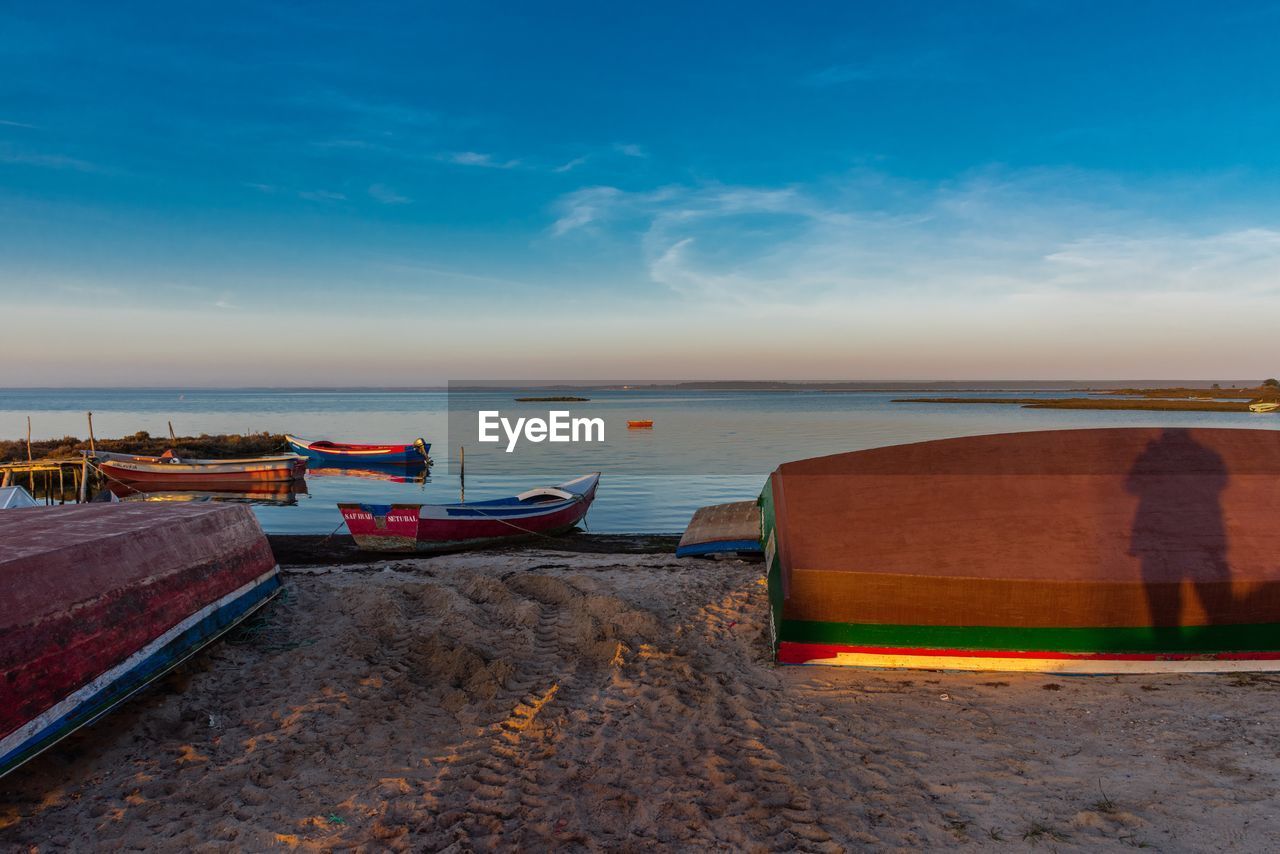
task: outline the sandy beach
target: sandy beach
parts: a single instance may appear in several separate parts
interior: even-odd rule
[[[339,567],[290,567],[284,594],[266,614],[103,721],[0,782],[0,846],[7,850],[332,850],[692,849],[833,851],[855,847],[1002,847],[1070,850],[1109,845],[1174,850],[1264,850],[1279,847],[1280,729],[1274,719],[1280,679],[1271,676],[1091,677],[874,671],[775,666],[767,659],[765,590],[760,563],[683,561],[669,556],[522,551],[472,554]]]

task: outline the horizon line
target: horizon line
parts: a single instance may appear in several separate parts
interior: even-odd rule
[[[1155,387],[1174,387],[1178,384],[1217,384],[1238,387],[1263,384],[1266,379],[1147,378],[1097,379],[1072,378],[1044,379],[986,377],[962,379],[780,379],[594,380],[476,380],[454,381],[441,385],[216,385],[62,385],[0,386],[0,392],[67,391],[270,391],[325,392],[362,391],[414,392],[512,388],[517,389],[553,388],[559,386],[607,389],[623,386],[644,387],[698,386],[813,386],[834,385],[857,386],[885,386],[926,385],[949,386],[983,384],[1013,386],[1076,385],[1152,387],[1144,384],[1163,384]]]

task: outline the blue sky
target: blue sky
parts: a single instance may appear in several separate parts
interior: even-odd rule
[[[1273,59],[1280,4],[1021,2],[998,3],[606,4],[375,4],[9,5],[0,12],[0,294],[22,320],[5,324],[0,384],[422,384],[481,377],[862,378],[1272,376],[1280,295],[1280,74]]]

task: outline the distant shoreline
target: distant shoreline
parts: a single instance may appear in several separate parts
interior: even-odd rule
[[[1017,405],[1023,408],[1044,409],[1227,412],[1249,413],[1251,403],[1280,399],[1280,388],[1264,386],[1202,389],[1186,387],[1147,388],[1124,388],[1102,392],[1117,397],[1061,398],[987,398],[973,397],[899,398],[891,401],[895,403],[940,404],[986,404]]]
[[[476,381],[465,384],[417,386],[166,386],[0,386],[0,392],[50,392],[54,393],[105,392],[238,393],[409,393],[467,391],[584,391],[588,390],[629,391],[830,391],[863,392],[914,391],[920,392],[1043,391],[1104,392],[1137,388],[1171,388],[1209,390],[1215,382],[1224,387],[1245,387],[1256,383],[1257,379],[1241,380],[1125,379],[1121,380],[1014,380],[973,379],[967,380],[828,380],[767,381],[763,380],[620,381],[532,383],[513,381],[496,381],[492,384]]]

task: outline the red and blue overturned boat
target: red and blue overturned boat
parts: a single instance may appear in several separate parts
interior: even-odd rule
[[[600,475],[597,471],[554,486],[532,489],[514,496],[485,501],[450,504],[364,504],[346,503],[338,505],[350,533],[360,549],[380,552],[449,551],[494,545],[542,536],[552,536],[572,529],[585,517],[594,499]]]
[[[430,446],[422,437],[409,443],[397,444],[360,444],[342,443],[325,440],[309,440],[286,434],[286,440],[293,451],[310,459],[331,464],[346,465],[372,464],[389,465],[429,465],[431,461],[429,456]]]
[[[280,589],[279,569],[262,530],[247,506],[222,504],[158,505],[96,504],[27,508],[0,513],[0,688],[0,775],[6,774],[75,731],[90,724],[243,621],[270,600]]]

